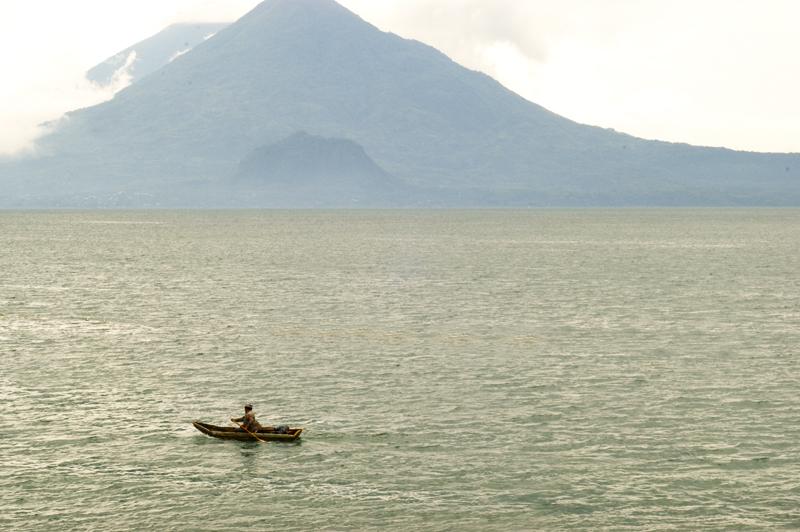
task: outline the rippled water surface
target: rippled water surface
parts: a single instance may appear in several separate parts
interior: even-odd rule
[[[651,530],[800,528],[800,210],[589,210],[585,211],[195,212],[0,212],[0,528],[18,530],[418,529],[423,530],[627,529]],[[261,421],[306,427],[300,445],[228,443],[202,435],[190,425],[194,418],[223,425],[251,400]]]

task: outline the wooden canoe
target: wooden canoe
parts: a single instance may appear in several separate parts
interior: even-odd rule
[[[223,427],[197,421],[193,421],[193,425],[196,429],[205,434],[216,438],[243,441],[258,441],[253,435],[236,427]],[[287,433],[283,434],[276,433],[274,427],[264,427],[257,432],[252,433],[257,435],[260,440],[264,441],[287,442],[292,442],[298,440],[303,430],[302,428],[290,428]]]

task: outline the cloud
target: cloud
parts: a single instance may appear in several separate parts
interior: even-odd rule
[[[48,86],[44,85],[28,87],[18,92],[2,96],[22,104],[15,108],[6,105],[0,111],[0,120],[3,125],[0,129],[0,155],[8,157],[13,155],[22,156],[36,154],[36,140],[49,132],[61,116],[68,111],[93,105],[111,99],[115,93],[130,82],[130,77],[126,71],[119,71],[110,85],[102,86],[93,83],[80,76],[75,76],[67,82],[63,77],[58,86]]]
[[[542,61],[546,58],[547,48],[543,29],[545,22],[540,25],[533,16],[537,13],[531,3],[515,0],[387,0],[383,2],[364,0],[342,0],[343,4],[386,31],[391,31],[407,38],[414,38],[435,46],[449,55],[458,62],[474,68],[491,71],[495,65],[487,58],[486,49],[503,44],[514,48],[525,58],[532,61]]]
[[[800,125],[788,118],[800,116],[800,53],[800,36],[795,25],[800,18],[800,3],[790,0],[759,1],[696,0],[559,0],[340,0],[379,28],[430,43],[467,67],[485,72],[526,98],[576,121],[617,129],[642,137],[763,151],[800,151]]]
[[[71,76],[66,73],[59,77],[56,84],[42,84],[23,87],[1,96],[19,104],[16,108],[8,105],[0,107],[0,120],[4,126],[0,128],[0,157],[37,155],[36,141],[51,131],[66,112],[94,105],[111,99],[116,93],[129,85],[132,77],[130,70],[136,58],[135,52],[131,52],[124,65],[113,74],[112,81],[106,85],[100,85],[86,79],[82,73],[74,72]]]
[[[114,94],[130,85],[132,78],[132,68],[137,58],[137,53],[135,50],[130,52],[123,65],[113,73],[112,78],[110,83],[102,88],[107,90]]]
[[[3,0],[0,4],[0,133],[0,157],[22,156],[36,154],[35,142],[67,112],[106,101],[130,82],[127,69],[119,70],[112,85],[102,87],[85,80],[84,73],[108,57],[157,32],[174,22],[187,21],[228,21],[236,18],[257,4],[258,0],[162,0],[158,2],[145,2],[94,0]]]
[[[183,55],[184,55],[192,49],[190,48],[186,48],[186,49],[175,52],[168,60],[169,63],[173,62],[174,60]]]

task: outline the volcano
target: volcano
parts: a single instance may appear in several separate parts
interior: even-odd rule
[[[517,206],[540,205],[800,205],[800,155],[754,153],[645,140],[607,129],[577,124],[519,96],[486,75],[462,67],[432,47],[379,30],[332,0],[267,0],[242,17],[140,79],[104,104],[68,113],[39,144],[37,158],[0,165],[1,206],[331,206],[366,205]],[[302,159],[279,150],[296,149],[300,131],[309,136],[301,143],[343,152],[321,158],[328,166],[315,169],[311,180]],[[242,179],[242,173],[256,153],[261,168],[280,168],[280,179]],[[346,174],[358,153],[358,166],[369,173],[350,180]],[[335,193],[339,181],[347,193]],[[280,182],[280,193],[270,185]]]

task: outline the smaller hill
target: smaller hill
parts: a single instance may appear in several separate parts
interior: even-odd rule
[[[258,197],[262,203],[289,204],[295,206],[320,206],[344,204],[361,205],[365,203],[378,204],[410,195],[411,189],[389,174],[371,159],[362,146],[348,139],[320,137],[303,132],[298,132],[282,140],[256,148],[246,155],[240,163],[234,179],[236,187],[249,191],[247,195],[252,198]]]

